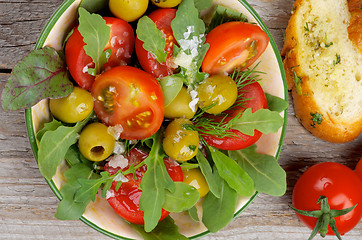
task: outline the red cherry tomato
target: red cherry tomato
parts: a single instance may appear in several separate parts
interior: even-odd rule
[[[355,169],[356,174],[358,175],[361,180],[362,180],[362,158],[361,158],[358,163]]]
[[[202,71],[211,74],[223,73],[225,72],[230,73],[234,70],[235,66],[241,70],[245,69],[258,59],[261,54],[265,51],[269,41],[267,34],[258,26],[253,24],[241,22],[229,22],[220,25],[210,31],[206,37],[206,43],[210,44],[209,50],[206,54],[202,64]]]
[[[172,74],[175,68],[170,61],[173,53],[173,45],[177,43],[173,35],[171,27],[171,22],[176,15],[176,9],[168,8],[163,9],[158,9],[149,14],[148,16],[156,25],[158,29],[162,32],[164,37],[166,41],[165,51],[167,52],[167,58],[165,63],[159,63],[156,59],[153,54],[147,51],[143,47],[143,42],[136,37],[135,47],[136,53],[140,64],[145,71],[151,73],[154,77],[158,78],[162,78]]]
[[[132,27],[125,21],[120,19],[109,17],[103,17],[111,28],[110,39],[104,50],[111,49],[111,55],[107,63],[103,66],[102,70],[107,70],[114,66],[130,64],[131,56],[133,51],[135,38]],[[65,50],[65,56],[67,65],[70,73],[79,86],[89,91],[95,79],[95,77],[87,73],[88,68],[93,68],[94,64],[89,56],[85,54],[83,38],[78,30],[78,27],[76,27],[66,43]]]
[[[247,108],[251,108],[252,112],[254,112],[262,108],[268,109],[268,105],[266,97],[262,88],[258,82],[255,82],[238,89],[238,95],[242,95],[244,99],[248,99],[244,103],[242,108],[240,105],[223,112],[229,114],[224,120],[224,122],[228,122],[237,115],[242,112]],[[246,135],[235,129],[229,130],[238,136],[238,137],[233,136],[231,137],[218,138],[217,136],[213,135],[203,135],[204,140],[210,145],[220,149],[227,150],[239,150],[250,146],[256,142],[261,137],[262,133],[256,129],[253,136]],[[219,122],[224,117],[210,115],[209,117],[214,119]]]
[[[120,125],[123,129],[120,136],[121,138],[130,140],[135,139],[144,139],[156,133],[162,124],[164,113],[164,101],[162,89],[156,79],[151,75],[137,68],[128,66],[117,66],[103,73],[97,77],[92,87],[91,92],[94,99],[94,110],[103,123],[110,126]]]
[[[123,182],[121,186],[118,191],[114,190],[116,189],[117,182],[113,182],[111,189],[112,194],[107,200],[112,207],[115,211],[115,212],[128,221],[135,224],[144,224],[144,213],[139,208],[139,202],[142,192],[139,188],[142,178],[147,169],[146,165],[144,165],[136,171],[136,178],[131,174],[126,175],[127,182]],[[177,162],[169,158],[164,158],[164,162],[167,170],[169,174],[173,181],[183,181],[183,174],[181,168]],[[130,150],[127,156],[129,162],[127,167],[122,170],[127,170],[132,163],[135,166],[143,161],[148,155],[148,154],[138,149],[134,148],[135,149]],[[115,174],[120,168],[115,168],[109,167],[107,162],[105,169],[106,171],[110,172],[111,175]],[[161,220],[168,216],[169,212],[162,209]]]
[[[355,227],[361,219],[362,215],[362,182],[355,173],[349,168],[341,164],[332,162],[325,162],[314,165],[305,171],[298,180],[294,187],[292,198],[292,203],[295,209],[310,211],[315,210],[320,210],[320,205],[316,202],[321,195],[327,197],[330,208],[334,210],[339,210],[351,207],[358,203],[358,205],[350,212],[344,215],[335,218],[336,225],[339,233],[342,235]],[[311,229],[315,227],[318,218],[304,216],[297,213],[297,217]],[[327,235],[333,235],[333,232],[329,226]]]

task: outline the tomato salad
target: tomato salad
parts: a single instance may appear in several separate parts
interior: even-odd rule
[[[95,200],[97,194],[105,198],[116,213],[129,222],[142,234],[174,224],[173,220],[168,216],[170,212],[187,212],[193,220],[200,221],[212,232],[216,232],[228,224],[234,216],[238,197],[249,197],[256,191],[276,196],[284,195],[286,188],[286,178],[284,170],[279,166],[275,157],[259,153],[255,144],[263,134],[276,132],[282,127],[284,120],[279,114],[287,108],[287,102],[264,92],[259,80],[262,73],[258,69],[258,60],[268,45],[269,37],[258,25],[248,22],[244,15],[219,5],[209,19],[201,17],[201,10],[210,9],[212,0],[181,0],[154,1],[149,6],[147,1],[123,1],[109,0],[109,14],[93,13],[80,3],[77,26],[69,33],[64,45],[64,61],[62,54],[49,47],[35,50],[22,61],[37,70],[38,65],[47,66],[51,75],[47,79],[48,88],[32,98],[17,94],[16,72],[10,79],[3,95],[3,105],[12,109],[31,106],[41,99],[48,98],[53,120],[36,134],[39,141],[38,159],[39,169],[47,180],[51,180],[59,164],[65,159],[69,167],[65,174],[67,181],[60,191],[62,198],[55,216],[60,219],[77,219],[82,216],[88,203]],[[29,77],[33,85],[41,85],[46,81],[44,75],[38,74],[37,79]],[[198,219],[197,212],[202,208],[202,219]]]

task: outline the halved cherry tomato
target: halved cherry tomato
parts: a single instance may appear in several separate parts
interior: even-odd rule
[[[139,208],[139,202],[142,192],[139,188],[142,178],[147,169],[146,165],[144,165],[136,171],[136,179],[131,173],[125,176],[127,182],[123,182],[121,186],[117,192],[116,189],[117,182],[113,182],[111,189],[111,193],[107,200],[112,207],[115,211],[115,212],[128,221],[135,224],[144,224],[144,218],[143,220],[144,213]],[[167,170],[170,176],[173,181],[183,181],[183,173],[179,164],[175,161],[169,158],[164,158],[164,162]],[[132,163],[135,166],[143,161],[148,155],[148,154],[136,148],[130,150],[126,157],[128,160],[128,166],[122,170],[127,170]],[[116,173],[120,168],[116,168],[110,167],[107,162],[105,169],[107,171],[112,175]],[[161,220],[168,216],[169,212],[162,209]]]
[[[241,70],[245,69],[255,62],[265,50],[269,41],[267,34],[258,26],[253,24],[242,22],[229,22],[220,25],[210,31],[206,37],[206,43],[210,44],[209,50],[206,54],[202,64],[202,71],[210,74],[225,73],[231,73],[235,67]]]
[[[339,210],[348,208],[358,204],[353,210],[348,213],[335,218],[336,226],[340,235],[342,235],[354,228],[360,221],[362,217],[362,183],[354,171],[344,165],[333,162],[324,162],[312,166],[305,171],[300,177],[294,187],[292,197],[292,201],[294,208],[307,211],[320,210],[320,205],[316,203],[320,196],[326,196],[331,210]],[[301,215],[297,213],[297,217],[307,226],[312,229],[316,226],[317,218]],[[328,227],[327,235],[334,235],[332,228]]]
[[[252,112],[254,112],[262,108],[268,108],[268,105],[266,97],[262,88],[258,82],[254,82],[246,85],[238,90],[238,95],[242,95],[245,100],[243,103],[243,106],[238,105],[239,101],[238,99],[236,103],[237,105],[223,112],[229,114],[225,117],[224,122],[229,122],[229,121],[247,108],[251,108]],[[214,135],[202,135],[205,141],[210,145],[220,149],[227,150],[239,150],[248,147],[256,142],[261,137],[262,133],[256,129],[253,136],[246,135],[235,129],[231,129],[229,130],[237,136],[219,138]],[[217,121],[221,121],[225,115],[220,116],[208,115],[208,117]]]
[[[167,58],[165,63],[159,63],[156,59],[153,54],[147,51],[143,47],[143,42],[137,38],[135,42],[135,50],[140,64],[145,71],[151,73],[154,77],[158,78],[162,78],[172,74],[175,68],[172,64],[170,60],[172,56],[173,52],[173,45],[177,43],[173,35],[171,27],[171,21],[175,18],[177,9],[168,8],[163,9],[158,9],[149,14],[148,16],[156,25],[159,30],[163,33],[163,37],[166,39],[166,43],[165,50],[167,53]]]
[[[120,135],[121,138],[130,140],[135,139],[144,139],[154,134],[160,127],[162,123],[164,115],[164,101],[162,89],[157,81],[152,75],[134,67],[126,66],[117,66],[103,73],[96,78],[91,90],[92,95],[94,99],[94,109],[98,117],[108,126],[120,125],[123,130]]]
[[[111,49],[111,55],[107,63],[103,66],[102,70],[107,70],[114,66],[125,65],[129,64],[134,47],[134,40],[135,42],[134,32],[130,24],[123,20],[110,17],[103,17],[106,21],[107,25],[111,26],[111,31],[109,41],[105,48],[105,49]],[[95,77],[87,73],[88,68],[93,68],[94,64],[91,58],[85,52],[83,38],[78,30],[78,26],[66,42],[65,51],[66,62],[70,73],[79,86],[89,91],[95,79]]]

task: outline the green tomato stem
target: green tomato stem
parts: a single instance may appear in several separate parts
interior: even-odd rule
[[[323,196],[320,196],[316,204],[320,204],[321,210],[310,211],[302,210],[297,209],[291,206],[289,207],[297,213],[306,216],[318,218],[317,222],[311,234],[308,239],[309,240],[313,239],[316,235],[319,231],[320,232],[320,236],[325,237],[328,231],[328,227],[329,225],[336,236],[339,240],[342,240],[337,228],[336,223],[334,218],[342,215],[346,214],[354,209],[357,205],[357,204],[349,208],[344,209],[340,210],[331,210],[330,206],[329,206],[327,197]]]

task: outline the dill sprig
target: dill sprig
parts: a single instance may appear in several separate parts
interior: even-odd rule
[[[240,71],[236,69],[229,75],[236,83],[238,90],[238,96],[234,104],[228,109],[220,114],[214,115],[208,114],[204,111],[208,109],[204,108],[199,108],[192,120],[193,124],[188,124],[184,126],[186,129],[195,130],[199,132],[201,136],[204,135],[213,135],[219,138],[230,137],[240,138],[233,132],[229,130],[232,124],[232,119],[226,122],[226,118],[229,117],[229,114],[243,107],[245,103],[250,98],[245,98],[243,92],[242,88],[248,85],[256,82],[260,80],[259,74],[263,74],[263,72],[257,71],[256,68],[259,64],[259,62],[256,66],[251,69],[248,69],[244,71]],[[233,119],[241,117],[242,112],[233,117]],[[214,105],[206,107],[211,109]]]

